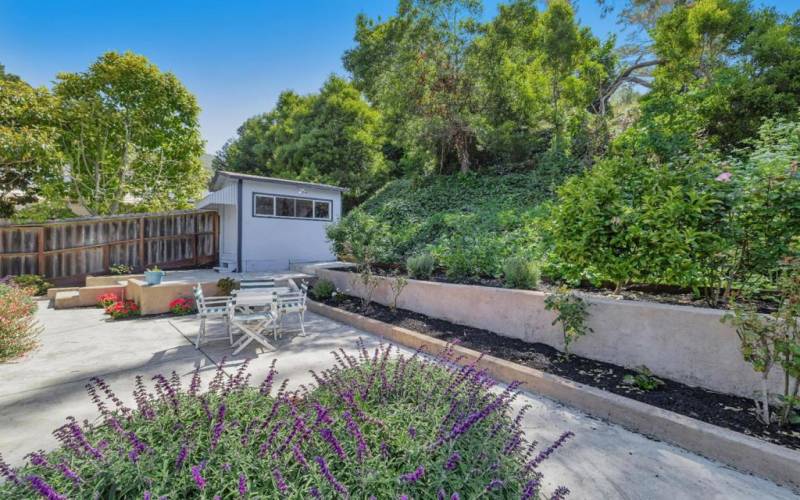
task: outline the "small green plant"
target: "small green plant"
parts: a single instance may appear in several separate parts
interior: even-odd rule
[[[505,260],[503,267],[504,283],[511,288],[534,289],[538,286],[541,275],[539,267],[536,262],[526,257],[520,256],[512,256]]]
[[[372,301],[374,293],[380,283],[379,277],[375,275],[370,265],[363,265],[355,280],[356,283],[360,283],[362,290],[361,300],[362,304],[362,309],[366,309]]]
[[[390,288],[392,292],[392,301],[390,305],[390,309],[394,312],[397,310],[397,302],[399,297],[403,290],[408,284],[408,279],[401,275],[397,275],[392,279],[390,281]]]
[[[416,279],[429,279],[431,276],[435,267],[435,259],[429,252],[409,257],[406,261],[406,267],[410,276]]]
[[[588,314],[588,304],[581,298],[576,295],[567,288],[562,286],[554,293],[548,296],[545,300],[545,306],[547,310],[553,310],[558,313],[552,324],[561,323],[564,342],[564,351],[567,356],[569,355],[569,347],[576,339],[585,335],[593,330],[586,325],[586,321]]]
[[[217,286],[219,293],[223,296],[227,296],[231,295],[232,291],[239,288],[239,283],[235,280],[231,278],[226,277],[218,280]]]
[[[630,374],[623,376],[623,383],[629,385],[635,386],[644,391],[652,391],[664,385],[664,382],[660,379],[654,376],[651,370],[643,365],[635,369],[637,373],[634,375]]]
[[[109,267],[110,274],[115,275],[125,275],[133,273],[133,267],[129,265],[125,264],[116,264]]]
[[[15,285],[21,288],[32,289],[35,296],[40,296],[46,294],[48,289],[49,288],[53,287],[53,284],[46,281],[42,276],[31,274],[21,274],[23,275],[18,275],[11,278],[11,282]]]
[[[160,269],[157,265],[146,269],[148,272],[158,272],[163,270],[161,269]]]
[[[336,286],[329,280],[325,279],[321,279],[315,283],[311,291],[314,298],[322,301],[330,299],[336,291]]]

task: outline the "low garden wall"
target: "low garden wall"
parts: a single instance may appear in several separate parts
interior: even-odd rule
[[[589,306],[588,326],[594,330],[571,344],[571,352],[587,358],[633,368],[644,364],[657,375],[690,385],[703,387],[712,390],[749,397],[760,388],[760,378],[742,358],[737,334],[732,327],[720,322],[725,313],[714,309],[624,300],[616,300],[583,295]],[[559,324],[553,325],[556,313],[545,309],[544,302],[547,294],[543,292],[410,280],[398,298],[397,307],[463,325],[489,330],[498,334],[564,349]],[[315,267],[316,276],[331,280],[338,289],[359,297],[363,295],[363,287],[354,273]],[[392,278],[380,278],[372,299],[381,304],[390,305],[393,295],[389,283]],[[776,368],[769,382],[772,390],[779,393],[782,389],[782,375]]]

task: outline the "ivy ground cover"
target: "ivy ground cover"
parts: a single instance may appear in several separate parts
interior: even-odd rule
[[[95,422],[79,423],[70,418],[54,433],[62,445],[52,453],[36,452],[29,455],[29,464],[17,470],[0,461],[0,469],[6,480],[0,488],[1,498],[428,498],[542,498],[540,465],[572,435],[568,431],[550,446],[540,449],[525,440],[520,424],[526,408],[513,415],[510,405],[519,393],[517,384],[494,389],[495,382],[473,365],[456,366],[449,348],[432,357],[394,353],[392,346],[382,346],[369,353],[361,344],[356,355],[335,352],[336,365],[313,375],[316,384],[288,392],[288,380],[278,384],[274,363],[258,387],[251,384],[246,362],[230,378],[219,368],[204,392],[196,371],[188,388],[182,388],[179,375],[153,377],[151,389],[141,377],[136,377],[135,408],[128,408],[102,379],[94,378],[86,387],[101,416]],[[553,498],[563,498],[568,490],[562,486],[549,493]]]

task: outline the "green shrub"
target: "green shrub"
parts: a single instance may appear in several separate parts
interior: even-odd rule
[[[125,275],[133,273],[133,267],[129,265],[123,264],[116,264],[109,267],[109,272],[113,275]]]
[[[53,284],[46,281],[42,276],[30,274],[25,274],[21,275],[18,275],[11,278],[12,283],[20,287],[33,289],[35,295],[40,296],[46,294],[49,288],[53,287]]]
[[[322,301],[330,299],[333,295],[336,290],[335,286],[330,280],[324,279],[319,279],[314,285],[311,291],[314,298]]]
[[[239,284],[235,279],[225,277],[218,280],[217,285],[218,290],[221,296],[231,296],[232,291],[239,288]]]
[[[41,326],[35,321],[34,314],[38,307],[31,295],[31,289],[5,284],[0,284],[0,363],[19,356],[34,348],[37,344],[37,337],[41,331]]]
[[[546,310],[552,310],[556,312],[557,316],[552,323],[554,325],[558,323],[561,325],[564,345],[564,351],[567,356],[570,354],[570,346],[574,341],[592,331],[594,331],[585,324],[588,316],[588,304],[580,297],[565,287],[562,286],[554,293],[547,296],[545,300],[545,306]]]
[[[556,442],[535,452],[524,436],[521,414],[516,419],[511,406],[519,391],[518,382],[496,392],[489,388],[496,383],[484,372],[472,366],[454,367],[450,348],[433,360],[416,355],[392,357],[393,346],[383,346],[370,353],[362,345],[356,356],[336,353],[338,368],[313,374],[319,386],[288,392],[285,384],[275,391],[276,372],[272,368],[259,388],[248,385],[247,362],[229,378],[220,366],[204,392],[198,367],[188,388],[182,388],[178,375],[153,377],[155,389],[147,388],[139,376],[135,389],[136,409],[126,408],[105,381],[94,377],[86,388],[100,410],[100,417],[82,425],[71,417],[55,434],[63,445],[51,453],[33,452],[29,464],[15,471],[0,460],[0,472],[9,477],[0,487],[1,498],[31,498],[47,492],[47,498],[208,498],[219,493],[224,498],[382,498],[524,498],[533,500],[550,497],[541,486],[540,464],[573,435],[565,431]],[[562,498],[566,489],[561,487],[556,494]]]
[[[428,279],[432,276],[435,266],[435,258],[429,253],[424,253],[417,255],[408,257],[406,261],[406,267],[410,276],[411,277],[417,279]]]
[[[504,281],[508,287],[515,288],[534,289],[538,286],[541,274],[538,264],[534,261],[524,256],[514,256],[509,258],[504,262],[503,269]]]

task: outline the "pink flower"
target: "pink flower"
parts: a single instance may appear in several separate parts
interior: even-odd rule
[[[730,181],[732,177],[732,173],[728,172],[723,172],[716,177],[715,180],[719,182],[730,182]]]

